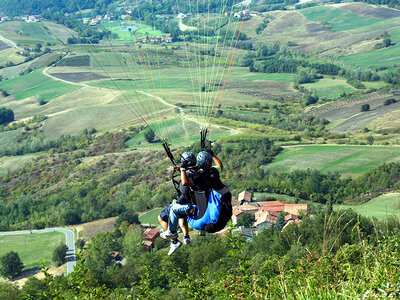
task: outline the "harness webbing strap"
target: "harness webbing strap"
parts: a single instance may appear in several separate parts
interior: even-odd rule
[[[173,156],[168,143],[165,140],[162,144],[163,147],[167,155],[171,161],[174,166],[176,166],[176,162]]]
[[[206,139],[208,131],[208,130],[206,127],[205,129],[201,129],[200,132],[201,149],[204,150],[206,149]]]

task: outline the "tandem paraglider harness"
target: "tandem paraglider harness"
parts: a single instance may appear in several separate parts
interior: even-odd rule
[[[204,230],[210,233],[214,233],[223,229],[232,217],[232,207],[231,200],[232,196],[228,187],[224,186],[223,188],[218,190],[212,189],[207,191],[195,190],[191,188],[190,197],[190,205],[186,212],[188,224],[193,228],[199,230]],[[167,143],[162,144],[166,152],[174,165],[174,168],[171,175],[171,180],[176,191],[174,199],[179,199],[181,192],[179,189],[179,182],[176,178],[181,175]],[[207,132],[202,130],[201,133],[201,144],[202,148],[205,147],[205,139]]]

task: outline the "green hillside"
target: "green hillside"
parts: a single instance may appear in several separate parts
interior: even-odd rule
[[[389,194],[385,194],[369,201],[365,203],[357,205],[333,205],[334,209],[337,210],[352,209],[361,215],[369,217],[375,217],[380,220],[384,220],[389,217],[393,217],[398,218],[400,215],[400,193],[391,193]]]
[[[266,168],[273,171],[282,172],[311,168],[323,172],[338,172],[343,175],[357,176],[378,166],[383,163],[396,162],[400,161],[400,148],[396,147],[372,146],[354,146],[332,145],[307,145],[303,146],[293,146],[286,148],[283,152],[278,155],[274,161],[266,166]]]

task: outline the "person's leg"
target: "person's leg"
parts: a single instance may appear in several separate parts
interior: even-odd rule
[[[186,210],[188,209],[189,205],[190,204],[174,204],[176,205],[172,205],[171,208],[168,221],[168,229],[171,233],[175,233],[178,223],[179,218],[185,217],[186,215]]]
[[[189,232],[188,223],[186,218],[180,218],[179,221],[179,226],[182,230],[183,235],[185,236],[189,236]]]
[[[160,224],[164,231],[166,231],[168,227],[168,220],[171,207],[171,205],[167,205],[164,209],[165,210],[161,211],[160,215],[158,216],[158,220]]]
[[[166,231],[168,228],[168,222],[164,221],[160,216],[159,214],[158,219],[158,220],[163,230]]]
[[[179,225],[182,230],[184,236],[183,243],[187,245],[188,244],[190,243],[189,229],[187,219],[185,218],[180,218],[179,221]]]

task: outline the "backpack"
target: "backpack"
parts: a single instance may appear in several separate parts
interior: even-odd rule
[[[187,218],[188,223],[192,228],[200,230],[205,230],[206,232],[213,233],[223,229],[231,218],[232,214],[232,207],[231,200],[232,196],[228,188],[226,187],[218,190],[212,189],[207,195],[206,191],[192,191],[192,197],[193,207],[196,207],[196,214],[189,215]]]

